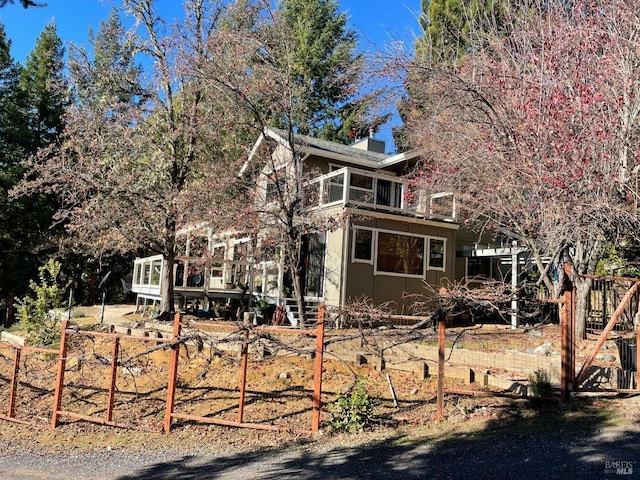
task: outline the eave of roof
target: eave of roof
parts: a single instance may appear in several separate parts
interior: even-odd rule
[[[386,154],[364,150],[352,146],[340,144],[330,141],[315,138],[305,135],[295,134],[295,139],[300,149],[305,153],[343,162],[349,164],[361,166],[373,169],[384,169],[414,159],[419,155],[417,150],[397,154],[390,156]],[[256,142],[247,160],[241,170],[241,175],[263,141],[267,136],[286,148],[291,148],[285,131],[272,127],[266,127]]]

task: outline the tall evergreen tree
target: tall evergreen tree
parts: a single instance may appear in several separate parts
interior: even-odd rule
[[[15,62],[10,53],[11,42],[7,39],[4,26],[0,24],[0,304],[15,293],[16,282],[19,282],[20,262],[25,259],[16,251],[19,247],[19,241],[16,234],[15,213],[14,205],[8,197],[8,193],[17,181],[21,171],[18,166],[24,155],[24,151],[26,123],[20,109],[20,66]],[[4,320],[4,316],[0,314],[0,321]]]
[[[362,83],[363,57],[356,53],[357,38],[355,32],[348,29],[346,13],[340,11],[337,0],[281,0],[279,8],[291,36],[291,50],[288,58],[282,58],[283,66],[295,87],[294,97],[295,101],[291,122],[300,133],[349,144],[354,133],[358,135],[367,131],[370,127],[377,128],[386,118],[367,119],[376,95],[357,98],[358,88]]]
[[[142,70],[140,66],[135,63],[133,45],[127,40],[125,31],[116,9],[112,9],[106,19],[101,22],[97,33],[89,32],[89,42],[93,52],[87,52],[85,48],[71,50],[69,66],[74,82],[74,95],[77,102],[86,106],[93,104],[97,107],[110,108],[117,108],[118,105],[139,103],[145,96],[140,77]]]
[[[13,59],[10,53],[11,41],[7,39],[4,26],[0,24],[0,165],[4,170],[21,161],[24,155],[24,149],[27,137],[27,127],[21,106],[24,102],[21,94],[20,83],[21,66]]]
[[[29,279],[35,277],[39,261],[37,255],[48,242],[48,229],[50,225],[52,211],[49,202],[40,194],[17,199],[10,196],[10,192],[22,177],[25,167],[25,160],[33,151],[32,133],[30,129],[28,97],[23,87],[23,69],[11,56],[10,51],[11,42],[6,37],[4,27],[0,25],[0,303],[5,303],[8,298],[23,294],[28,284]],[[0,321],[5,319],[0,314]]]
[[[31,7],[42,7],[46,6],[46,4],[34,2],[33,0],[19,0],[19,2],[25,9]],[[16,0],[0,0],[0,8],[1,8],[9,4],[14,4]]]
[[[507,37],[503,23],[503,9],[509,1],[497,0],[421,0],[421,14],[418,20],[423,31],[423,36],[417,39],[414,48],[414,60],[422,64],[428,62],[446,70],[454,71],[475,46],[482,44],[485,33],[489,31],[501,32]],[[420,102],[429,101],[423,98],[419,102],[411,90],[423,79],[415,77],[414,72],[409,69],[408,76],[405,80],[407,91],[406,95],[397,105],[403,124],[393,129],[393,135],[398,151],[406,151],[413,147],[409,133],[405,125],[409,120],[410,116],[424,107]]]
[[[423,37],[416,42],[416,53],[436,56],[437,62],[456,62],[462,57],[466,56],[479,38],[489,28],[497,27],[494,31],[501,31],[501,15],[500,0],[421,0],[422,13],[419,20],[424,33]]]
[[[56,140],[63,128],[63,115],[68,104],[66,82],[64,75],[64,48],[54,23],[49,23],[38,38],[34,49],[27,58],[21,77],[22,88],[25,93],[27,102],[29,106],[28,117],[32,138],[30,149],[32,153]]]
[[[48,24],[36,41],[34,49],[28,56],[25,67],[18,69],[19,77],[12,80],[18,88],[15,98],[14,108],[17,121],[14,125],[14,157],[6,179],[6,187],[9,191],[19,182],[27,168],[27,159],[36,154],[39,149],[57,140],[63,128],[63,117],[66,106],[66,95],[64,73],[64,50],[54,24]],[[8,215],[7,227],[9,232],[6,244],[3,249],[8,268],[3,270],[3,278],[9,295],[22,294],[30,278],[35,278],[37,270],[43,259],[54,251],[52,220],[56,202],[50,192],[39,192],[17,198],[12,196],[7,197],[4,213]]]

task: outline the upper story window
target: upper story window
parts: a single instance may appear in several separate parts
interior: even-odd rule
[[[266,187],[265,200],[268,202],[276,201],[280,196],[284,194],[284,190],[286,186],[286,167],[281,167],[267,175],[267,183]]]
[[[354,173],[351,173],[350,177],[349,194],[349,200],[367,203],[373,203],[374,197],[373,192],[373,179],[372,177]]]

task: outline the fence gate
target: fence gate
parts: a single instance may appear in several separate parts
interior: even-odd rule
[[[640,326],[638,324],[638,296],[640,292],[640,280],[620,277],[606,277],[584,276],[593,280],[596,288],[591,292],[589,318],[593,318],[593,310],[600,319],[596,324],[587,322],[587,326],[589,334],[587,339],[577,339],[575,333],[575,285],[568,279],[565,288],[565,304],[562,311],[561,320],[563,336],[567,336],[562,352],[563,370],[566,380],[561,387],[563,398],[567,399],[570,391],[614,391],[639,390],[637,368],[639,361]],[[587,347],[587,355],[581,358],[576,358],[576,347],[577,343]]]

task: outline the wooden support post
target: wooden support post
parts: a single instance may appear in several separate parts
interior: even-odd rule
[[[115,400],[115,394],[117,375],[117,369],[119,352],[120,342],[120,337],[115,337],[112,349],[112,356],[109,388],[106,418],[106,422],[111,422],[113,418],[113,411]]]
[[[445,367],[444,363],[445,353],[446,329],[445,318],[443,317],[438,320],[438,369],[437,392],[437,410],[436,419],[440,420],[443,418],[444,396]]]
[[[170,433],[174,406],[175,404],[175,393],[177,380],[179,353],[179,344],[173,343],[170,360],[166,407],[163,429],[166,434]],[[173,334],[172,341],[176,343],[180,335],[181,325],[181,315],[177,312],[174,317]]]
[[[312,429],[312,433],[317,433],[320,427],[321,413],[321,409],[322,405],[321,401],[322,387],[323,361],[324,341],[325,319],[325,308],[324,304],[320,304],[318,310],[318,322],[316,336],[316,346],[315,357],[314,380],[313,407]]]
[[[21,354],[21,348],[15,348],[14,353],[14,362],[13,371],[10,388],[9,405],[8,410],[8,414],[9,418],[15,418],[15,409],[17,394],[18,379],[19,375]]]
[[[55,392],[54,393],[52,417],[51,424],[51,428],[54,429],[58,426],[59,417],[59,413],[61,409],[64,383],[64,379],[66,367],[67,345],[67,320],[63,321],[61,326],[60,347],[58,358]]]
[[[239,424],[243,423],[243,419],[244,407],[246,391],[246,381],[248,360],[249,328],[245,328],[243,342],[241,352],[241,367],[240,390],[239,406],[238,415],[238,422]]]
[[[512,261],[511,276],[512,297],[511,306],[511,329],[515,330],[518,326],[518,312],[519,304],[517,294],[519,271],[519,258],[517,246],[517,242],[515,240],[511,250],[512,250],[511,263]]]

